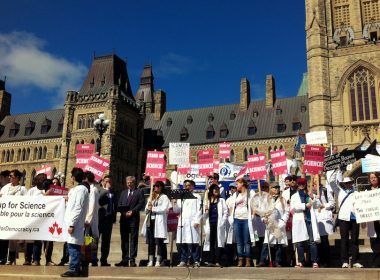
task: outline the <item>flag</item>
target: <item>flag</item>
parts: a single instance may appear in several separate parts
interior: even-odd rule
[[[301,152],[301,145],[307,144],[306,138],[304,134],[300,134],[297,136],[297,140],[294,150],[297,152]]]

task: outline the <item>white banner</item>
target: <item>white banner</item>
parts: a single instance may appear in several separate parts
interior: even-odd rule
[[[307,144],[313,144],[311,145],[320,144],[326,144],[328,143],[327,139],[327,135],[326,131],[316,131],[314,132],[306,133],[306,138]]]
[[[65,242],[67,239],[67,229],[64,223],[65,205],[65,199],[61,196],[2,196],[0,199],[0,239],[9,240],[40,240]]]
[[[176,165],[174,164],[182,165],[186,165],[189,163],[190,157],[190,143],[169,143],[169,164]]]
[[[380,189],[375,190],[359,192],[355,192],[354,194],[355,205],[355,209],[356,219],[358,223],[370,222],[373,221],[380,220],[380,206],[379,202],[380,198]]]

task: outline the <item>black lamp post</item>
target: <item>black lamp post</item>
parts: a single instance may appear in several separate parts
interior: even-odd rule
[[[99,137],[97,141],[97,151],[100,157],[101,152],[101,148],[102,138],[103,135],[107,129],[109,125],[109,120],[105,118],[105,116],[102,112],[94,122],[94,127],[96,131],[99,135]]]

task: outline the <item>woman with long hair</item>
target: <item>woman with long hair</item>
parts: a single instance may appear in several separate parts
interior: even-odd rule
[[[164,192],[165,184],[161,181],[157,181],[154,185],[154,189],[153,193],[146,206],[145,210],[147,214],[142,228],[142,234],[147,237],[148,249],[148,253],[149,261],[147,266],[151,268],[154,264],[155,255],[157,250],[157,255],[155,265],[157,267],[161,266],[161,262],[163,261],[163,256],[166,256],[167,252],[165,241],[168,237],[167,226],[167,221],[168,211],[170,207],[170,200]]]
[[[234,238],[237,244],[238,267],[251,267],[251,243],[255,242],[253,229],[252,218],[252,213],[250,199],[251,199],[250,194],[248,187],[248,183],[243,179],[239,179],[236,181],[237,185],[237,192],[234,194],[232,202],[233,206],[230,210],[230,214],[233,219]]]
[[[368,227],[367,233],[370,240],[371,248],[373,252],[373,266],[379,269],[380,265],[380,221],[378,220],[376,221],[367,223]],[[372,172],[368,174],[368,177],[371,188],[371,190],[375,190],[379,189],[380,181],[380,174],[377,172]]]
[[[221,266],[220,263],[222,251],[225,245],[226,239],[226,225],[228,210],[226,203],[224,199],[220,197],[220,187],[216,184],[212,184],[209,189],[208,195],[205,207],[205,212],[203,217],[205,221],[205,233],[206,235],[203,249],[206,251],[210,251],[208,265],[211,266]]]

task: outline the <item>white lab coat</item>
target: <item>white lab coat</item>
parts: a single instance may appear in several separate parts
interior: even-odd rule
[[[269,202],[268,198],[269,194],[266,192],[261,192],[261,199],[259,193],[256,193],[251,200],[251,207],[254,212],[256,211],[257,215],[253,215],[253,227],[258,237],[264,237],[265,235],[265,230],[266,226],[263,222],[261,215],[260,217],[261,212],[266,212],[268,209],[268,202]]]
[[[202,214],[201,203],[201,198],[199,194],[192,193],[197,199],[186,199],[182,201],[177,199],[177,203],[174,205],[173,210],[176,213],[181,213],[182,208],[182,213],[178,220],[178,225],[177,229],[176,242],[180,244],[182,243],[187,244],[198,244],[200,241],[200,227],[196,228],[195,229],[194,224],[198,224],[201,225],[201,218]]]
[[[217,246],[221,248],[225,247],[226,239],[226,226],[228,213],[228,209],[225,200],[221,197],[217,205],[218,214],[217,229]],[[205,238],[203,250],[206,251],[210,251],[210,231],[209,216],[209,212],[205,212],[207,213],[204,213],[203,217],[205,221],[204,229],[205,233]]]
[[[70,190],[68,194],[68,200],[66,206],[65,216],[64,218],[67,229],[70,226],[74,226],[74,231],[72,235],[68,234],[67,241],[70,244],[84,245],[84,228],[85,220],[88,209],[89,197],[89,193],[87,188],[83,185],[77,185]]]
[[[99,199],[100,195],[98,190],[93,183],[90,186],[89,200],[88,211],[86,217],[86,223],[90,224],[92,235],[95,238],[99,238],[99,229],[98,225],[99,221],[99,217],[98,213],[99,209]]]
[[[326,195],[327,193],[327,198],[326,200],[325,193],[321,187],[320,192],[320,199],[315,198],[316,208],[318,209],[321,205],[325,206],[319,211],[317,210],[315,211],[318,224],[318,228],[320,236],[324,236],[333,234],[334,230],[334,223],[333,216],[332,212],[335,206],[335,201],[330,190],[327,190]]]
[[[278,239],[271,233],[270,233],[266,227],[265,232],[264,244],[268,244],[268,236],[269,238],[269,244],[272,245],[281,244],[285,246],[289,245],[288,244],[288,241],[286,229],[286,224],[288,220],[289,216],[289,208],[286,202],[285,198],[284,198],[280,196],[274,203],[274,207],[276,210],[278,214],[277,219],[277,225],[280,230],[282,234],[282,237]],[[283,199],[284,206],[284,208],[282,202],[281,204],[281,199]]]
[[[166,239],[168,238],[167,223],[168,210],[171,207],[169,198],[165,194],[161,194],[158,199],[157,201],[157,205],[152,207],[152,213],[155,213],[155,221],[154,234],[154,238],[161,238]],[[147,231],[147,225],[148,219],[150,215],[146,215],[141,231],[141,234],[145,237],[146,237]],[[146,213],[148,210],[148,204],[147,202],[145,209]],[[155,204],[155,202],[152,203]]]
[[[298,191],[296,194],[292,195],[291,200],[291,211],[293,212],[292,229],[292,242],[295,243],[304,241],[309,240],[309,236],[307,230],[305,219],[305,215],[304,211],[306,210],[306,203],[301,203],[301,199]],[[316,218],[315,209],[315,200],[313,200],[313,205],[310,210],[311,216],[311,222],[313,234],[313,241],[320,242],[320,237]]]
[[[335,182],[331,182],[330,185],[336,196],[338,201],[338,206],[340,207],[338,216],[339,220],[350,221],[351,213],[355,213],[355,204],[354,193],[351,193],[344,202],[342,206],[341,205],[344,198],[348,195],[343,188],[342,188]]]
[[[226,201],[226,205],[228,209],[227,219],[226,224],[226,242],[227,244],[231,244],[234,243],[233,236],[233,217],[230,216],[230,213],[232,213],[232,210],[234,206],[234,200],[233,196],[235,195],[231,195]]]
[[[1,188],[0,193],[3,197],[3,195],[6,196],[10,195],[21,196],[26,195],[28,191],[27,190],[24,186],[19,185],[14,188],[11,187],[11,183],[9,183],[7,184]]]
[[[230,196],[231,200],[229,203],[231,203],[230,213],[231,213],[229,217],[228,218],[230,226],[230,228],[227,239],[227,244],[231,244],[234,242],[233,229],[234,214],[235,210],[235,205],[236,199],[239,193],[240,192],[235,192],[234,195]],[[251,201],[252,193],[254,193],[247,190],[247,194],[249,195],[248,200],[248,225],[250,237],[251,244],[255,244],[256,239],[255,232],[253,225],[253,221],[251,205]]]

